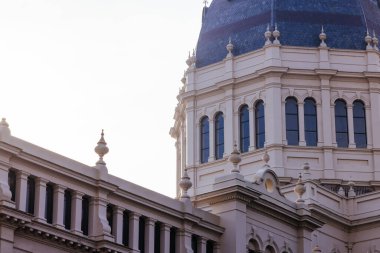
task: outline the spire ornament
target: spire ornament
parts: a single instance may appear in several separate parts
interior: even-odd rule
[[[327,36],[325,32],[324,31],[324,27],[322,26],[321,32],[319,36],[320,40],[321,40],[320,47],[327,47],[327,43],[326,45],[325,41],[327,38]]]
[[[375,31],[373,31],[373,38],[372,36],[373,48],[378,51],[379,51],[379,40],[376,36]]]
[[[272,31],[271,33],[269,25],[268,23],[266,31],[264,34],[266,40],[265,42],[265,46],[272,44],[271,40],[270,39],[272,35]]]
[[[368,29],[365,37],[365,41],[367,44],[366,49],[369,50],[374,48],[371,46],[372,38],[369,34]]]
[[[241,159],[240,153],[237,147],[237,145],[235,142],[233,150],[231,153],[230,158],[229,156],[229,161],[233,164],[233,168],[231,172],[234,173],[239,173],[240,171],[239,167],[238,169],[238,164],[240,163]]]
[[[226,47],[227,51],[228,51],[227,58],[231,58],[233,57],[233,53],[232,52],[234,48],[234,46],[231,41],[231,37],[229,37],[229,42]]]
[[[274,39],[275,38],[273,42],[273,44],[278,45],[280,45],[280,41],[277,39],[280,37],[280,33],[277,27],[277,24],[275,24],[275,29],[272,34],[273,34]]]
[[[184,173],[179,183],[180,189],[181,187],[182,193],[180,198],[182,201],[186,201],[190,199],[190,197],[187,192],[192,186],[192,183],[189,176],[188,177],[187,168],[186,170],[185,168]]]
[[[104,131],[102,128],[101,137],[99,141],[98,141],[97,145],[94,150],[99,155],[99,159],[96,163],[96,165],[106,165],[106,164],[103,159],[104,155],[106,155],[109,151],[109,147],[108,149],[107,144],[104,138]]]

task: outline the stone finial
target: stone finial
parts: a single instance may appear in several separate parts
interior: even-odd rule
[[[371,46],[372,38],[369,33],[367,29],[366,37],[365,35],[365,41],[367,44],[366,49],[369,50],[374,48]]]
[[[267,151],[265,149],[265,152],[262,158],[262,160],[266,163],[264,164],[268,164],[268,163],[270,159],[270,157]]]
[[[104,155],[105,155],[109,152],[109,148],[107,147],[107,143],[105,142],[104,135],[104,131],[102,128],[101,137],[99,141],[98,141],[97,145],[94,150],[99,155],[99,159],[96,164],[98,165],[99,164],[104,165],[106,164],[103,159]]]
[[[185,70],[182,78],[181,77],[181,82],[184,84],[186,84],[186,72]]]
[[[345,197],[343,196],[345,196],[345,192],[342,186],[340,186],[338,191],[338,195]]]
[[[191,65],[191,55],[189,50],[187,61],[186,59],[186,63],[188,66],[189,68]]]
[[[296,203],[302,203],[305,201],[302,198],[303,194],[306,192],[306,188],[303,181],[302,180],[302,176],[300,172],[299,176],[298,181],[294,189],[294,192],[297,194],[298,198],[296,201]]]
[[[181,187],[182,193],[180,199],[183,201],[189,200],[190,198],[190,197],[187,192],[192,186],[192,183],[189,176],[188,177],[187,169],[185,169],[184,173],[179,183],[180,189]]]
[[[272,44],[271,39],[270,41],[272,34],[272,32],[270,30],[269,24],[268,24],[266,32],[264,34],[266,41],[265,40],[265,45],[269,45]]]
[[[373,31],[373,38],[372,36],[373,48],[378,51],[379,51],[379,40],[376,36],[375,31]]]
[[[233,168],[231,172],[234,173],[239,173],[240,171],[240,169],[238,167],[238,163],[240,163],[241,159],[240,153],[237,147],[237,144],[234,144],[234,147],[229,158],[229,161],[233,164]]]
[[[226,47],[227,51],[228,51],[227,58],[231,58],[233,57],[233,53],[232,52],[234,48],[234,45],[232,44],[231,37],[229,37],[229,42]]]
[[[326,45],[325,41],[327,38],[327,36],[325,32],[324,33],[324,28],[322,25],[321,33],[319,35],[320,41],[321,39],[320,47],[327,47],[327,43]]]
[[[354,188],[353,188],[355,184],[351,179],[348,183],[349,189],[348,193],[348,197],[351,198],[356,197],[356,194]]]
[[[0,134],[1,138],[8,137],[10,136],[10,132],[9,125],[6,120],[7,119],[3,118],[2,119],[0,123]]]
[[[317,245],[312,249],[312,253],[321,253],[322,252],[318,245]]]
[[[275,29],[272,34],[273,34],[274,39],[273,44],[278,45],[280,45],[280,41],[277,39],[280,37],[280,33],[277,27],[277,24],[275,24]]]
[[[189,53],[189,65],[190,63],[189,67],[192,69],[196,68],[195,67],[196,61],[196,57],[195,50],[194,48],[192,53],[191,57]]]

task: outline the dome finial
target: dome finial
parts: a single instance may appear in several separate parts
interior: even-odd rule
[[[233,57],[232,49],[233,51],[234,47],[234,44],[233,46],[231,39],[231,35],[229,38],[229,42],[226,47],[227,51],[228,51],[227,58],[229,58]]]
[[[109,148],[107,147],[107,143],[105,142],[104,135],[104,131],[102,128],[101,137],[99,141],[98,141],[97,145],[94,150],[99,155],[99,159],[96,164],[99,165],[104,165],[106,164],[103,159],[103,156],[107,154],[109,152]]]
[[[275,29],[272,34],[273,34],[274,39],[275,38],[273,42],[273,44],[278,45],[280,45],[280,41],[277,39],[280,37],[280,33],[277,26],[277,22],[275,25]]]
[[[272,35],[272,32],[270,31],[270,27],[268,23],[266,31],[264,34],[266,40],[265,42],[265,46],[268,45],[272,44],[271,40],[270,39]]]
[[[326,33],[324,32],[324,28],[322,24],[321,32],[319,36],[320,40],[321,40],[320,47],[327,47],[327,43],[326,45],[325,41],[327,37]]]
[[[375,30],[373,30],[373,38],[372,36],[373,48],[378,51],[379,51],[379,46],[378,48],[379,43],[379,40],[376,36]]]
[[[368,28],[367,31],[365,38],[365,42],[367,43],[366,49],[369,50],[374,48],[371,46],[372,38],[369,33]]]
[[[190,199],[190,197],[187,192],[192,186],[192,182],[190,181],[190,177],[188,176],[187,169],[186,170],[185,168],[184,173],[179,183],[179,185],[182,191],[180,199],[183,201],[186,201]]]

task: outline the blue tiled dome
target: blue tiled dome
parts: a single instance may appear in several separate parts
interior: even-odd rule
[[[204,9],[202,26],[197,46],[197,67],[202,67],[222,60],[227,54],[226,47],[230,36],[235,47],[233,53],[239,55],[261,48],[265,42],[264,33],[268,25],[273,27],[276,23],[281,34],[280,41],[282,45],[316,47],[320,44],[319,35],[323,24],[327,37],[326,44],[332,48],[365,50],[364,38],[368,27],[371,34],[373,30],[380,36],[380,0],[213,0],[209,8]]]

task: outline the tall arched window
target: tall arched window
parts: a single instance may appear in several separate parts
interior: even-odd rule
[[[286,136],[288,145],[298,145],[299,143],[299,131],[298,110],[298,106],[296,98],[292,97],[288,97],[286,100],[285,106],[286,118]]]
[[[366,148],[367,146],[366,122],[365,107],[364,102],[357,100],[353,102],[353,113],[354,133],[354,137],[357,149],[358,148]]]
[[[339,99],[335,101],[335,120],[336,138],[337,146],[340,147],[348,147],[349,141],[348,134],[348,130],[347,111],[346,102],[343,100]]]
[[[224,113],[220,112],[216,114],[215,119],[215,159],[220,159],[223,157],[224,149],[224,123],[223,114]]]
[[[243,152],[247,152],[250,144],[249,127],[249,112],[248,107],[247,105],[243,105],[240,109],[240,151]]]
[[[262,148],[264,147],[265,137],[265,121],[264,104],[262,100],[261,100],[257,102],[255,108],[255,134],[256,144],[256,148]]]
[[[201,139],[200,151],[201,159],[201,163],[205,163],[208,161],[209,155],[209,120],[207,116],[201,119],[201,131],[200,135]]]
[[[304,101],[304,117],[305,137],[306,145],[309,146],[317,146],[318,137],[317,134],[317,113],[315,100],[311,98],[306,98]]]

